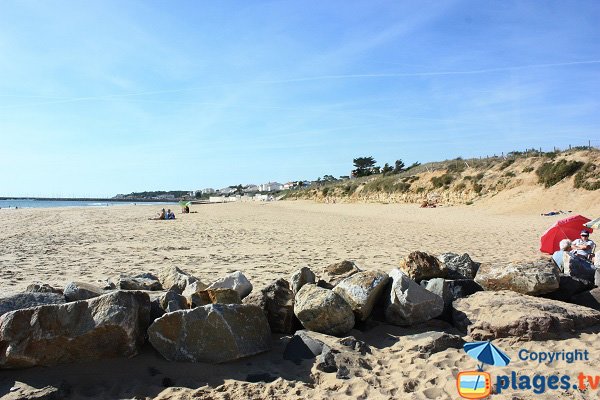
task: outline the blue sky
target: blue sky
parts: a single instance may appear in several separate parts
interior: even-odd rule
[[[600,3],[596,1],[236,1],[54,1],[0,0],[0,171],[0,196],[108,196],[135,191],[218,188],[232,184],[314,179],[325,174],[348,175],[355,157],[372,156],[381,164],[403,158],[406,164],[491,154],[534,147],[547,149],[592,143],[600,146]]]

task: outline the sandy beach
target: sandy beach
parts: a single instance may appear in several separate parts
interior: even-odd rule
[[[258,288],[277,277],[286,276],[305,264],[317,270],[331,263],[346,259],[355,261],[361,268],[387,271],[396,266],[402,256],[417,250],[438,254],[444,252],[467,253],[475,260],[481,262],[534,259],[538,257],[539,234],[561,216],[543,217],[534,212],[512,212],[495,213],[483,207],[461,206],[421,209],[416,205],[394,204],[319,204],[301,201],[289,202],[198,205],[192,208],[198,213],[178,215],[175,221],[148,221],[159,209],[155,206],[122,206],[75,208],[0,210],[0,238],[1,292],[8,294],[19,292],[32,282],[43,282],[61,287],[71,280],[98,283],[116,275],[149,272],[156,273],[163,265],[175,265],[207,282],[232,271],[241,269]]]
[[[322,204],[301,201],[200,205],[192,207],[193,214],[179,214],[174,221],[148,221],[159,209],[155,206],[137,205],[77,208],[0,210],[0,291],[4,296],[23,291],[28,284],[40,282],[60,287],[73,280],[97,284],[120,274],[155,273],[164,265],[175,265],[207,282],[236,270],[243,271],[257,289],[280,277],[287,277],[301,266],[308,265],[316,272],[326,265],[345,259],[354,260],[361,268],[387,271],[397,266],[400,258],[412,251],[468,253],[475,261],[484,262],[538,259],[539,234],[562,216],[543,217],[532,207],[508,211],[481,205],[420,209],[417,205],[395,204]],[[299,366],[281,359],[285,339],[278,335],[273,351],[257,356],[208,368],[203,364],[169,363],[148,346],[142,354],[130,360],[121,359],[82,364],[2,372],[0,395],[12,400],[24,391],[64,381],[68,382],[72,398],[204,398],[209,399],[278,398],[398,398],[432,399],[456,398],[455,377],[459,370],[475,369],[475,364],[462,350],[449,349],[425,359],[412,351],[409,336],[427,327],[404,328],[387,326],[361,332],[353,329],[352,334],[370,344],[373,352],[365,357],[371,368],[362,376],[343,381],[313,369],[310,361]],[[579,364],[533,364],[518,360],[510,367],[533,373],[599,373],[600,347],[596,333],[590,332],[568,340],[520,343],[506,339],[494,342],[503,348],[566,349],[584,348],[590,351],[592,360]],[[248,374],[269,373],[275,381],[268,383],[248,383]],[[538,398],[531,392],[514,397],[515,389],[493,398]],[[569,398],[592,398],[596,393],[571,392]],[[557,398],[551,391],[546,398]]]

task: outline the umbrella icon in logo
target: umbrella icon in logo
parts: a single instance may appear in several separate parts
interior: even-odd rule
[[[497,366],[507,366],[511,359],[501,350],[489,341],[478,342],[466,343],[463,347],[466,353],[482,363],[477,367],[481,372],[483,364],[487,364]]]
[[[466,353],[477,360],[481,363],[478,367],[478,371],[468,371],[459,373],[457,379],[457,386],[459,394],[464,398],[471,399],[481,399],[487,397],[491,391],[491,378],[488,372],[483,372],[483,365],[486,364],[497,366],[505,366],[509,364],[510,358],[501,350],[494,345],[489,341],[466,343],[463,347]]]

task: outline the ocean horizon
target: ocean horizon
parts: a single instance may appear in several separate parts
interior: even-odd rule
[[[177,204],[177,202],[146,202],[124,201],[111,201],[91,200],[87,201],[77,200],[48,200],[26,199],[0,200],[0,209],[32,208],[45,208],[68,207],[107,207],[117,205],[133,205],[137,204],[150,205],[162,205]]]

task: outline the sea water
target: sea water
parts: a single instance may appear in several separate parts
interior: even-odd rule
[[[67,207],[105,207],[117,205],[132,205],[137,203],[133,202],[93,201],[46,200],[24,199],[17,200],[0,200],[0,209],[31,208],[44,208]],[[144,202],[136,204],[152,205],[162,205],[173,204],[175,203],[159,202]]]

